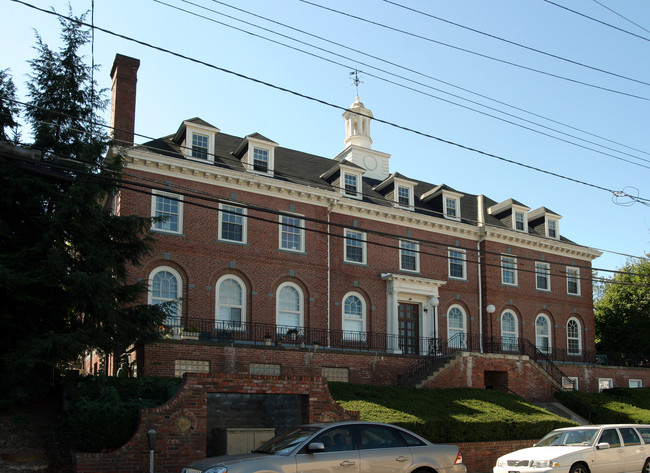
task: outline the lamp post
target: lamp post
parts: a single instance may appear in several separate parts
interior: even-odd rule
[[[439,300],[436,296],[432,296],[429,300],[429,304],[432,308],[433,334],[433,343],[434,353],[437,353],[438,349],[437,332],[437,327],[438,323],[437,318],[437,307],[439,304]]]
[[[492,347],[493,341],[493,315],[496,310],[495,306],[493,304],[489,304],[486,308],[486,311],[488,314],[490,322],[490,339],[489,352],[493,351]]]

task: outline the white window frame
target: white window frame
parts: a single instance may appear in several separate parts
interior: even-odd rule
[[[456,196],[445,193],[442,194],[443,204],[443,213],[445,218],[452,220],[459,221],[461,220],[460,203],[460,197]],[[450,208],[449,203],[454,201],[454,215],[449,215]]]
[[[535,344],[537,349],[543,353],[548,354],[552,352],[552,339],[551,322],[549,317],[545,314],[538,314],[535,320]],[[541,333],[538,328],[538,320],[545,320],[548,333],[546,334]],[[548,340],[546,347],[540,342],[544,339]]]
[[[409,240],[400,240],[400,259],[399,263],[401,271],[416,272],[416,273],[420,271],[420,262],[419,243],[415,241]],[[404,257],[412,257],[414,260],[414,268],[406,268],[404,264]]]
[[[512,219],[513,229],[520,232],[528,232],[527,212],[524,210],[520,210],[516,208],[513,208],[512,213]],[[518,221],[516,217],[521,216],[522,228],[517,228]]]
[[[605,389],[610,389],[614,387],[613,379],[611,378],[598,378],[598,391],[599,393],[603,391]],[[607,383],[607,387],[605,387],[605,383]]]
[[[354,264],[366,264],[367,258],[367,233],[351,228],[345,228],[344,231],[344,237],[343,241],[344,245],[344,262]],[[352,240],[360,242],[362,260],[360,261],[353,260],[348,257],[348,241],[352,241]],[[351,238],[350,234],[355,233],[355,238],[352,238]],[[358,234],[361,238],[356,238]],[[354,248],[358,247],[355,243]]]
[[[580,273],[580,269],[576,267],[566,267],[567,294],[572,295],[580,296],[581,294]],[[571,291],[571,285],[572,281],[576,287],[576,291],[574,292]]]
[[[395,203],[398,208],[410,210],[414,210],[414,190],[413,186],[409,185],[401,184],[396,181],[394,193]],[[407,203],[400,202],[400,191],[405,191],[407,194]]]
[[[288,328],[300,328],[304,327],[304,295],[300,286],[292,282],[284,282],[278,286],[276,293],[276,325]],[[294,289],[298,295],[298,309],[293,308],[289,309],[281,307],[282,302],[281,297],[283,290],[288,287]],[[280,316],[281,318],[281,313],[292,314],[298,318],[297,325],[281,323]]]
[[[628,387],[631,388],[642,388],[643,386],[643,384],[642,379],[629,379],[628,382]]]
[[[550,238],[556,239],[560,239],[559,224],[559,220],[554,218],[546,217],[545,222],[546,232],[546,236]]]
[[[215,130],[214,128],[202,126],[195,123],[184,122],[186,126],[185,145],[184,154],[186,158],[199,162],[214,162],[215,147]],[[207,156],[206,158],[195,157],[193,154],[193,147],[194,135],[205,137],[207,137],[207,144],[208,144],[206,152]]]
[[[156,217],[162,215],[158,213],[157,204],[159,198],[172,200],[177,203],[177,214],[168,213],[171,215],[177,215],[178,225],[177,230],[164,229],[165,222],[152,222],[152,230],[156,232],[175,234],[183,234],[183,218],[184,208],[182,195],[154,190],[152,191],[151,212],[152,217]]]
[[[541,291],[550,292],[551,290],[550,263],[541,262],[535,262],[535,283],[536,289]],[[544,278],[547,287],[541,287],[539,283],[540,283],[540,278]]]
[[[283,214],[279,216],[279,237],[278,246],[281,250],[290,252],[301,253],[305,253],[305,231],[304,227],[305,223],[303,216],[295,215]],[[299,240],[299,248],[285,246],[284,235],[292,236],[297,235]],[[297,220],[297,222],[288,222],[287,219]]]
[[[232,274],[225,274],[218,279],[215,285],[215,325],[219,324],[219,326],[229,322],[232,326],[233,329],[244,329],[246,324],[247,316],[246,310],[247,304],[247,287],[243,280],[237,276]],[[230,280],[232,280],[238,284],[241,291],[241,299],[238,304],[231,303],[233,301],[222,300],[221,295],[221,288],[224,283]],[[240,319],[238,322],[231,319],[221,318],[221,308],[227,308],[232,309],[237,307],[240,311]]]
[[[567,346],[567,354],[570,356],[578,356],[582,355],[582,326],[579,320],[575,317],[571,317],[567,322],[566,328]],[[569,327],[572,322],[574,322],[577,328],[577,333],[575,334],[570,333],[570,327]],[[576,341],[577,345],[577,351],[570,351],[571,341]]]
[[[366,307],[367,307],[365,299],[362,295],[357,292],[349,292],[342,298],[342,321],[343,339],[347,338],[353,340],[361,340],[353,335],[351,335],[356,333],[365,334],[366,330],[366,316],[367,312]],[[355,297],[361,303],[361,312],[360,317],[355,316],[355,314],[349,313],[347,309],[348,307],[348,298]],[[360,323],[360,330],[350,330],[350,324],[359,325]]]
[[[180,322],[182,318],[182,312],[183,280],[179,272],[175,269],[169,266],[158,266],[151,271],[148,278],[148,304],[151,305],[168,302],[175,301],[174,314],[167,317],[166,323],[180,329]],[[160,272],[169,272],[176,280],[176,287],[177,289],[175,297],[154,296],[154,277]]]
[[[247,243],[247,208],[236,205],[221,203],[219,206],[218,240],[227,242],[245,244]],[[223,227],[225,223],[235,225],[241,225],[242,231],[242,240],[231,239],[224,236]],[[239,216],[241,219],[241,223],[227,222],[225,220],[234,216]],[[234,209],[241,210],[242,213],[234,212]]]
[[[562,385],[565,389],[569,389],[577,391],[578,389],[578,385],[579,379],[576,377],[568,376],[570,377],[563,377],[562,380]]]
[[[200,133],[192,131],[190,134],[190,149],[191,157],[198,160],[202,160],[206,161],[210,160],[210,136],[204,133]],[[205,140],[205,146],[201,146],[195,145],[195,141],[199,140]],[[206,156],[197,156],[199,153]]]
[[[452,305],[447,312],[447,336],[449,341],[453,337],[458,334],[467,334],[467,316],[464,309],[458,305]],[[452,312],[455,314],[460,313],[460,319],[454,315],[453,318],[455,320],[460,320],[462,327],[456,327],[451,325],[450,320],[452,320]],[[466,337],[462,336],[460,344],[449,347],[454,348],[466,349]]]
[[[515,312],[511,310],[505,310],[502,314],[500,318],[502,345],[502,351],[518,351],[518,339],[519,333],[518,322],[518,318]],[[506,319],[510,320],[511,319],[514,326],[512,331],[509,326],[507,331],[503,325]]]
[[[346,171],[341,171],[341,193],[345,196],[350,198],[361,199],[362,197],[361,187],[362,183],[362,175],[358,173],[354,173]],[[354,190],[348,190],[347,183],[347,178],[349,177],[355,179],[356,183]]]
[[[517,258],[510,255],[501,255],[501,262],[502,284],[510,286],[518,286],[518,281]],[[506,275],[509,273],[513,274],[512,275],[512,282],[507,281]]]
[[[467,280],[466,251],[458,248],[448,248],[448,273],[450,279],[463,280]],[[458,265],[459,260],[461,261],[460,266],[461,266],[462,276],[452,275],[452,264]],[[460,258],[452,256],[452,252],[462,255]]]

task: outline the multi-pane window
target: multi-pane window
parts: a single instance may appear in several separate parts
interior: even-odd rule
[[[547,222],[547,236],[551,238],[558,238],[557,225],[557,221],[552,219],[548,219]]]
[[[400,269],[407,271],[419,271],[419,247],[418,243],[412,241],[402,240],[400,242]]]
[[[466,257],[465,252],[461,250],[449,249],[448,255],[449,269],[449,277],[457,279],[466,279]]]
[[[503,351],[517,351],[518,348],[517,343],[518,330],[517,332],[517,320],[515,315],[511,311],[507,311],[502,314],[501,321],[502,347]]]
[[[246,212],[245,208],[223,204],[220,207],[220,215],[219,238],[221,240],[243,243],[246,243],[247,236],[246,233]]]
[[[170,194],[154,193],[153,197],[152,214],[156,219],[153,223],[153,229],[167,232],[182,233],[182,203],[181,196]]]
[[[150,284],[149,303],[153,305],[162,304],[166,304],[165,311],[167,315],[166,323],[169,325],[180,327],[180,318],[181,314],[180,301],[181,294],[180,277],[177,272],[170,268],[165,267],[156,269],[150,277]]]
[[[304,222],[301,218],[285,215],[280,215],[280,248],[286,250],[300,252],[304,251],[304,227],[303,229]]]
[[[449,310],[447,315],[448,323],[448,332],[449,346],[453,348],[466,348],[466,340],[465,314],[461,308],[457,306],[452,306]]]
[[[192,151],[191,155],[193,158],[204,159],[208,159],[209,152],[208,141],[208,136],[196,133],[192,133]]]
[[[537,318],[535,323],[536,337],[536,347],[544,353],[549,353],[551,349],[550,328],[550,323],[548,318],[546,315],[540,314]]]
[[[444,212],[446,217],[452,219],[458,219],[458,199],[451,197],[445,197],[445,210]]]
[[[321,376],[329,381],[345,382],[349,382],[349,368],[329,367],[323,367],[321,371]]]
[[[507,256],[501,256],[502,270],[502,283],[508,285],[512,285],[516,286],[518,284],[517,269],[517,259],[513,257]]]
[[[400,207],[404,207],[409,208],[411,205],[411,188],[402,186],[397,186],[397,202]]]
[[[278,288],[277,303],[277,308],[276,321],[277,325],[291,327],[302,327],[303,317],[303,298],[302,291],[295,285],[291,283],[286,283]]]
[[[241,326],[241,323],[245,321],[245,294],[243,282],[237,278],[230,276],[223,276],[217,283],[217,322],[224,324],[229,328],[233,327],[237,328]]]
[[[514,213],[515,217],[514,221],[515,223],[515,229],[519,231],[525,231],[526,227],[525,214],[522,212],[515,211]]]
[[[249,371],[250,375],[281,376],[281,365],[277,364],[255,363],[251,363],[249,367]]]
[[[358,175],[352,174],[344,173],[344,191],[345,195],[353,197],[358,197]]]
[[[535,262],[536,288],[540,290],[550,291],[550,267],[549,263]]]
[[[210,362],[206,360],[189,360],[177,359],[174,360],[175,370],[175,376],[180,377],[185,373],[210,373]]]
[[[267,173],[269,169],[269,151],[265,149],[254,148],[253,155],[253,170],[260,172]]]
[[[355,263],[366,263],[366,237],[364,232],[362,232],[350,229],[345,229],[345,248],[344,261]]]
[[[582,347],[581,340],[580,326],[579,322],[575,319],[570,319],[567,324],[567,350],[569,355],[580,355]]]
[[[579,280],[580,282],[579,268],[567,268],[567,293],[573,295],[580,295],[580,287]]]
[[[344,298],[343,305],[343,317],[342,326],[344,333],[344,338],[353,339],[358,339],[360,333],[365,332],[365,303],[362,297],[357,294],[349,294]]]

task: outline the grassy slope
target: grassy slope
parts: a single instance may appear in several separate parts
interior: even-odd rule
[[[603,414],[603,417],[597,417],[592,421],[606,423],[643,423],[650,424],[650,388],[614,388],[598,394],[592,394],[580,392],[571,393],[573,396],[579,400],[582,405],[587,405],[595,412]],[[561,399],[564,403],[585,417],[589,414],[582,410],[582,406],[571,402],[571,399],[564,395]]]

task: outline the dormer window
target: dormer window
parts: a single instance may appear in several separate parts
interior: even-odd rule
[[[258,172],[267,173],[269,172],[269,151],[266,149],[257,148],[256,146],[253,151],[253,170]]]
[[[174,136],[172,141],[179,145],[185,158],[205,162],[214,162],[215,144],[215,139],[216,135],[220,130],[199,118],[194,118],[189,120],[184,121]]]
[[[392,202],[395,207],[407,210],[414,210],[414,187],[417,183],[397,173],[394,173],[374,188],[374,190],[383,194],[388,202]]]
[[[245,137],[232,154],[240,159],[245,170],[251,172],[265,175],[274,176],[275,150],[278,144],[257,133]]]
[[[558,221],[547,217],[547,236],[550,238],[558,239],[559,237],[558,225]]]
[[[343,186],[342,190],[345,195],[349,197],[356,198],[360,198],[360,187],[359,189],[360,175],[344,172],[343,175]]]
[[[459,197],[454,196],[450,195],[444,195],[444,214],[445,218],[448,218],[454,220],[460,220],[460,206],[459,201],[460,201]]]
[[[192,133],[192,138],[191,157],[199,159],[208,159],[209,151],[209,136],[197,133]]]
[[[401,186],[403,185],[397,185],[397,203],[399,207],[411,209],[413,208],[413,195],[411,187]]]

